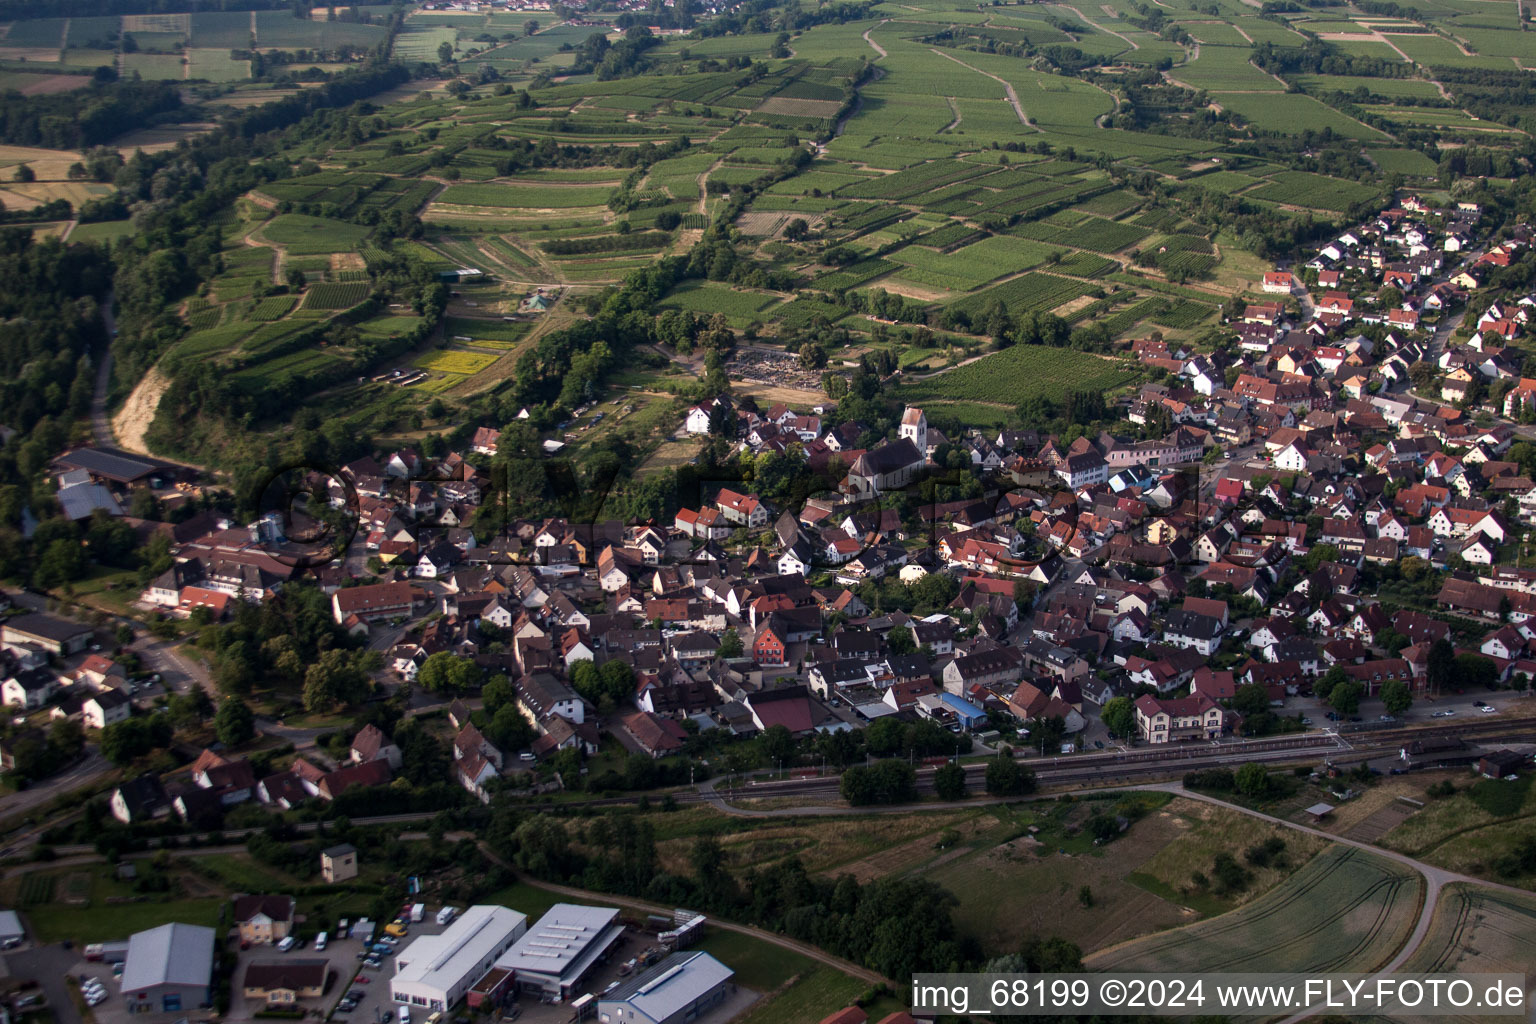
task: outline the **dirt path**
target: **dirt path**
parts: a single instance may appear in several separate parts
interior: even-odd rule
[[[1276,74],[1267,72],[1260,68],[1250,59],[1248,63],[1257,70],[1264,74],[1268,74],[1273,79],[1287,89],[1290,89],[1290,83]]]
[[[874,26],[864,32],[862,37],[876,52],[879,58],[884,58],[889,55],[886,50],[878,44],[874,42],[870,35],[874,27],[878,27],[887,23],[891,19],[884,19],[876,26]]]
[[[150,454],[145,441],[145,435],[154,417],[161,399],[169,387],[170,381],[156,368],[152,368],[135,387],[111,423],[112,430],[120,447],[127,451],[146,455]]]
[[[1254,45],[1254,41],[1250,35],[1243,29],[1234,23],[1230,23],[1232,28],[1240,34],[1250,45]],[[1229,24],[1225,22],[1222,24]]]
[[[954,97],[945,97],[950,107],[953,117],[952,122],[941,129],[940,133],[946,133],[951,132],[961,124],[962,120],[962,116]]]
[[[1025,113],[1013,86],[1001,77],[981,70],[937,48],[930,48],[933,52],[977,73],[994,80],[1003,86],[1007,100],[1015,112],[1021,124],[1038,131],[1038,127],[1031,122]],[[959,123],[957,110],[957,124]]]
[[[107,404],[113,361],[110,341],[116,334],[116,323],[113,308],[116,293],[109,291],[102,301],[101,306],[103,322],[106,329],[107,340],[98,358],[91,407],[92,431],[95,443],[101,446],[111,446],[115,444],[110,421],[107,412]]]
[[[1062,7],[1074,13],[1085,23],[1094,29],[1116,37],[1127,43],[1133,51],[1139,50],[1139,45],[1128,37],[1114,30],[1099,24],[1090,19],[1078,8],[1068,5],[1052,5]]]

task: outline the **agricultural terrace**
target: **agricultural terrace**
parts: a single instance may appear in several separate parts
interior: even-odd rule
[[[580,316],[587,299],[674,254],[701,257],[652,310],[716,315],[760,346],[780,346],[818,372],[862,353],[889,353],[906,372],[901,398],[940,404],[969,423],[1009,422],[1021,399],[1073,382],[1111,391],[1136,379],[1114,355],[1150,332],[1197,348],[1233,296],[1253,298],[1267,258],[1289,251],[1309,220],[1342,220],[1380,202],[1390,184],[1425,185],[1465,147],[1507,148],[1527,139],[1511,78],[1536,65],[1536,39],[1513,14],[1453,0],[1359,21],[1352,10],[1307,8],[1264,15],[1237,4],[1203,10],[1133,3],[1029,5],[960,12],[939,0],[916,0],[841,22],[808,16],[782,40],[777,31],[674,34],[628,51],[612,23],[570,25],[556,16],[410,9],[391,37],[387,9],[237,12],[21,20],[0,27],[0,71],[20,91],[74,87],[98,66],[186,81],[188,119],[280,98],[296,50],[330,73],[389,41],[421,78],[377,97],[364,132],[300,132],[288,144],[289,173],[257,188],[231,217],[222,272],[177,307],[188,333],[163,353],[169,367],[207,359],[266,410],[287,412],[301,394],[323,394],[328,414],[414,437],[429,400],[512,399],[517,341],[418,323],[400,275],[477,271],[454,280],[448,314],[489,323],[518,314],[538,290],[560,297],[552,324]],[[3,186],[7,211],[63,198],[77,207],[111,186],[70,176],[81,154],[5,151],[0,168],[27,163],[37,179]],[[132,230],[130,222],[66,224],[44,229],[104,240]],[[133,143],[168,148],[192,128],[164,124]],[[371,381],[400,369],[410,385]],[[807,404],[806,380],[784,382]]]

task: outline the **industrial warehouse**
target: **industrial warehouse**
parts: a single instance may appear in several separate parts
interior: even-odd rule
[[[560,903],[555,905],[496,961],[496,967],[512,971],[516,990],[552,1000],[567,1000],[624,935],[625,926],[618,918],[618,908],[582,906]]]
[[[606,1024],[679,1024],[696,1019],[725,1000],[734,987],[729,984],[735,972],[708,953],[693,951],[676,953],[659,962],[650,970],[603,996],[599,1003],[599,1020]]]
[[[472,985],[486,974],[499,957],[527,930],[527,916],[502,906],[478,905],[469,908],[441,934],[419,936],[399,953],[390,988],[395,1002],[444,1011],[467,995]]]

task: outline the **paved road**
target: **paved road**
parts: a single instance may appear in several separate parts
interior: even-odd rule
[[[167,693],[186,692],[193,683],[199,683],[210,696],[217,700],[218,691],[207,668],[202,662],[184,655],[179,651],[182,641],[165,641],[143,634],[130,646],[152,671],[161,674],[163,687]]]
[[[114,770],[94,747],[88,747],[86,756],[70,769],[5,798],[0,808],[7,820],[18,818],[74,789],[89,785]]]
[[[832,955],[817,947],[759,928],[710,917],[710,926],[750,936],[793,951],[874,985],[883,983],[899,989],[897,984],[873,971]],[[538,880],[518,871],[518,878],[528,885],[586,902],[621,906],[670,917],[675,908],[605,893],[554,884]],[[486,843],[482,842],[477,845],[487,858],[512,872],[517,870],[493,852]]]
[[[70,990],[64,979],[71,969],[80,962],[80,954],[57,945],[50,945],[4,954],[6,969],[13,978],[38,980],[47,996],[52,1019],[62,1024],[83,1024],[82,1018],[70,996]]]
[[[101,300],[101,312],[107,335],[107,341],[100,354],[91,407],[92,429],[96,444],[110,447],[116,444],[107,410],[107,400],[113,362],[111,348],[112,340],[116,333],[116,323],[113,309],[116,294],[110,291]]]

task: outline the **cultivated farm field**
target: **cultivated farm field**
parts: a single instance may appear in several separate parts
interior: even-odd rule
[[[1010,408],[1035,395],[1060,397],[1065,390],[1094,390],[1111,391],[1134,380],[1138,372],[1133,364],[1072,350],[1033,345],[1017,345],[926,380],[913,379],[903,386],[902,395],[910,403],[950,400],[996,403]]]
[[[1219,917],[1116,947],[1090,958],[1091,966],[1099,970],[1273,972],[1370,971],[1385,963],[1408,936],[1419,911],[1422,881],[1412,870],[1353,848],[1334,846],[1322,852],[1287,880],[1260,898]]]

